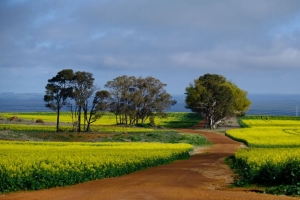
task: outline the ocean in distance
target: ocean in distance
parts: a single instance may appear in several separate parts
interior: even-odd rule
[[[262,115],[285,116],[298,116],[298,109],[300,113],[300,94],[249,94],[248,97],[251,100],[252,104],[249,110],[246,114],[249,115]],[[0,93],[0,112],[48,112],[52,110],[46,108],[43,99],[44,94],[38,93]],[[172,95],[177,102],[177,104],[167,111],[169,112],[191,112],[191,110],[185,108],[185,95]]]

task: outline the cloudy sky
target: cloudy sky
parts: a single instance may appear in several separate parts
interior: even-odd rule
[[[97,85],[103,89],[106,82],[123,75],[145,76],[152,76],[167,84],[166,90],[172,94],[183,94],[187,86],[195,79],[207,73],[214,73],[222,75],[250,93],[300,93],[300,0],[294,0],[83,0],[0,0],[0,92],[11,92],[44,93],[47,81],[63,69],[72,69],[76,71],[85,71],[93,73]]]

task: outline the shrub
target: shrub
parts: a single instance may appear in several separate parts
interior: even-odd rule
[[[13,117],[7,119],[10,121],[19,121],[19,118],[17,116],[13,116]]]
[[[151,124],[149,123],[145,124],[143,123],[139,123],[134,126],[141,127],[150,128],[151,126]]]
[[[37,118],[36,123],[43,123],[45,122],[41,119],[38,119]]]

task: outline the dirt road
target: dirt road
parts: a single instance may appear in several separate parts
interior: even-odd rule
[[[73,186],[30,192],[23,192],[4,195],[0,196],[0,200],[48,200],[52,199],[59,200],[97,200],[108,199],[115,200],[119,199],[156,200],[191,200],[195,199],[212,200],[239,200],[243,199],[248,200],[300,199],[283,196],[276,196],[243,191],[242,190],[230,189],[227,187],[233,180],[233,175],[231,171],[224,162],[225,158],[234,154],[241,144],[230,139],[219,133],[205,132],[197,130],[181,129],[180,131],[186,133],[192,133],[205,135],[208,139],[214,143],[212,147],[196,149],[196,153],[201,153],[193,155],[190,159],[177,161],[173,163],[166,165],[151,168],[120,177],[112,178],[84,183]]]

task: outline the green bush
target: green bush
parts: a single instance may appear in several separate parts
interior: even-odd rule
[[[250,128],[250,126],[246,124],[241,120],[245,118],[239,118],[238,120],[238,124],[239,124],[241,128]]]
[[[272,187],[266,189],[266,193],[277,195],[283,195],[296,196],[300,196],[300,182],[295,185],[283,185]]]

